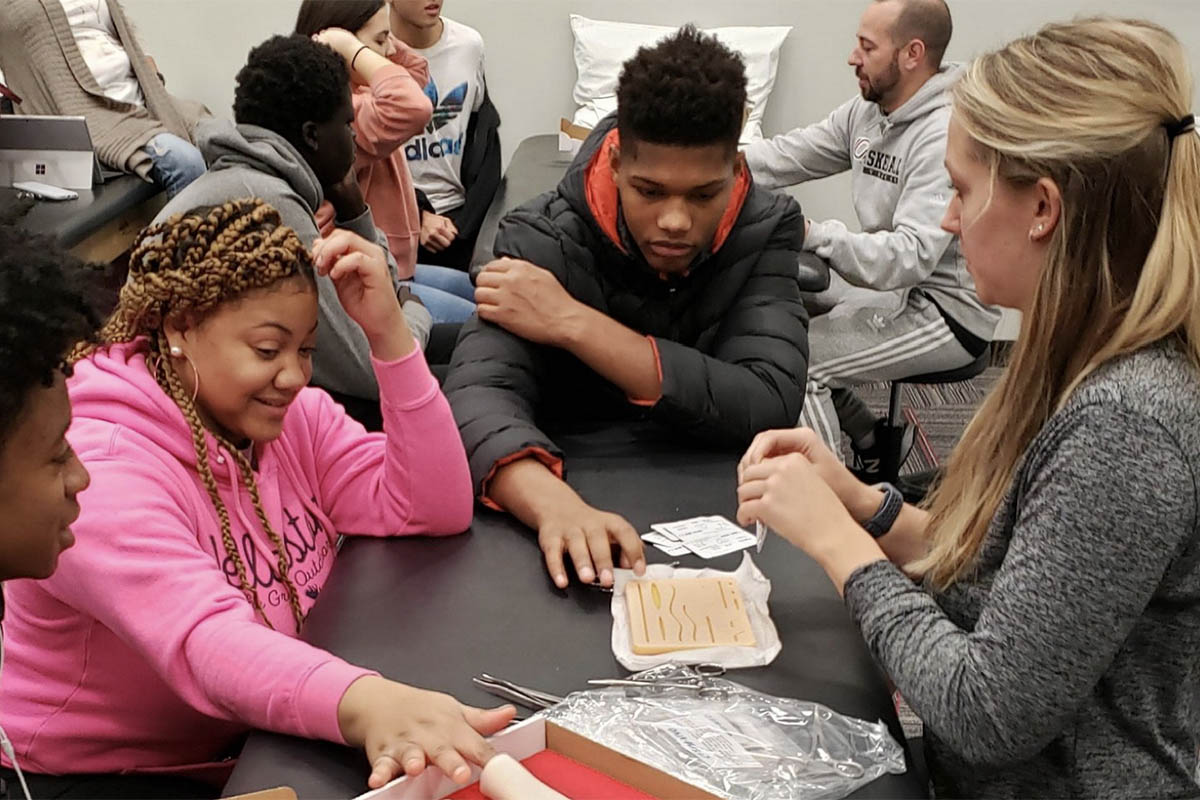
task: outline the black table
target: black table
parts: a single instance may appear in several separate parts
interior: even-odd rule
[[[140,232],[165,205],[166,196],[160,188],[132,175],[120,175],[109,179],[90,190],[79,190],[79,199],[59,202],[38,201],[15,222],[30,232],[53,236],[61,246],[71,250],[82,259],[101,263],[111,261],[125,251]],[[15,189],[0,187],[0,215],[21,202]]]
[[[493,247],[500,219],[510,211],[541,194],[555,188],[573,159],[572,154],[558,151],[558,135],[540,135],[527,138],[519,144],[502,179],[488,212],[481,226],[472,260],[473,265],[485,264],[493,259]]]
[[[354,663],[378,669],[387,676],[451,693],[469,704],[489,706],[501,703],[473,685],[470,677],[482,671],[562,695],[585,687],[587,678],[625,675],[611,653],[610,594],[575,585],[564,591],[555,590],[546,575],[534,537],[507,516],[481,511],[468,534],[442,539],[352,540],[345,546],[306,625],[303,638]],[[783,650],[770,667],[735,671],[732,678],[766,692],[821,702],[838,711],[869,720],[884,719],[899,743],[905,742],[885,684],[835,590],[820,568],[802,553],[776,538],[754,560],[773,583],[769,610],[782,638]],[[736,455],[694,450],[666,444],[644,428],[630,427],[557,438],[567,451],[568,480],[590,503],[624,514],[639,531],[653,523],[709,513],[733,517]],[[224,793],[231,795],[282,785],[294,787],[301,798],[347,798],[365,791],[366,763],[361,753],[330,744],[265,733],[252,734]],[[911,769],[902,776],[885,776],[860,790],[855,797],[926,797],[923,778]],[[711,565],[721,569],[735,569],[741,554],[707,562],[685,557],[684,566]],[[669,561],[659,550],[646,547],[650,561]]]

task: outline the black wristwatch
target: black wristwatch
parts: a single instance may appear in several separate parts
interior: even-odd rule
[[[879,508],[871,518],[864,522],[862,526],[872,537],[877,539],[887,534],[891,529],[903,508],[904,500],[902,493],[893,485],[887,482],[878,484],[873,487],[884,492],[884,498]]]

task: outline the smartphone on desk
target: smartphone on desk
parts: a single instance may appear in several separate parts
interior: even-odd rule
[[[31,181],[13,182],[12,189],[31,195],[36,198],[42,200],[58,201],[73,200],[79,197],[78,192],[43,183]]]

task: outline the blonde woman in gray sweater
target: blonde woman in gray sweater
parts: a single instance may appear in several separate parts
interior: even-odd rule
[[[1012,363],[965,433],[926,509],[904,506],[893,489],[863,486],[808,430],[763,433],[739,465],[739,521],[761,521],[818,560],[839,590],[877,660],[925,723],[930,767],[940,797],[1195,797],[1200,713],[1200,348],[1200,138],[1196,134],[1186,56],[1175,36],[1150,22],[1093,19],[1052,25],[975,61],[955,89],[946,161],[956,191],[942,225],[959,237],[982,301],[1021,309],[1025,321]]]

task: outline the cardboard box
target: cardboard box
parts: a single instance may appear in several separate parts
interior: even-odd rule
[[[294,790],[289,787],[278,787],[276,788],[231,797],[226,800],[298,800],[297,795]]]
[[[559,151],[570,153],[572,157],[577,154],[583,142],[592,130],[578,125],[565,118],[560,118],[560,124],[558,146]]]
[[[564,117],[560,121],[558,136],[558,148],[560,152],[569,153],[573,158],[578,152],[583,142],[591,132],[591,129],[578,125]],[[743,114],[742,126],[744,128],[748,119],[750,109],[748,104]]]
[[[649,795],[674,800],[720,800],[716,796],[681,781],[663,772],[536,716],[493,736],[490,741],[498,752],[505,753],[520,761],[546,749],[556,752]],[[441,800],[462,788],[433,767],[414,778],[400,778],[379,789],[359,796],[356,800]],[[478,781],[479,769],[473,768],[472,781]]]

